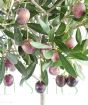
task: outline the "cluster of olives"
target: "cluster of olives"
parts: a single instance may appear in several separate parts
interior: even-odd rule
[[[61,87],[65,86],[66,83],[69,87],[75,87],[77,84],[78,83],[78,79],[76,77],[68,76],[68,77],[61,75],[57,75],[56,80],[56,82],[57,86]],[[46,86],[43,81],[38,81],[35,86],[35,90],[39,93],[43,93],[45,91],[46,87]]]
[[[68,77],[62,75],[58,75],[56,78],[56,84],[60,87],[66,86],[64,85],[66,84],[71,87],[75,87],[77,85],[78,81],[77,77],[68,76]]]
[[[57,75],[56,78],[56,83],[59,87],[63,87],[66,84],[71,87],[77,86],[76,85],[78,82],[77,78],[70,76],[67,77],[62,75],[58,75],[59,73],[59,68],[55,67],[49,67],[49,73],[53,75]],[[16,22],[20,25],[26,25],[28,22],[30,18],[30,13],[28,9],[26,8],[19,8],[16,13],[17,13],[17,15]],[[74,4],[71,9],[71,11],[75,18],[79,19],[80,18],[85,14],[85,10],[86,10],[84,3],[79,2],[75,4]],[[26,38],[23,42],[21,48],[22,46],[23,51],[27,54],[33,54],[35,52],[36,48],[33,47],[30,43],[31,40],[27,39]],[[35,86],[35,88],[38,93],[42,93],[44,92],[46,87],[44,82],[40,81],[38,81]],[[11,74],[7,74],[6,76],[5,74],[4,80],[4,84],[7,86],[11,86],[13,83],[14,79],[12,75]],[[69,48],[74,48],[75,44],[74,46],[74,39],[75,38],[71,37],[65,41],[64,44]],[[53,56],[51,58],[52,61],[55,62],[59,60],[59,55],[57,51],[56,50],[53,54]],[[6,59],[4,65],[5,63],[5,67],[12,69],[11,70],[15,67],[14,66],[8,59]],[[53,50],[51,49],[41,49],[42,50],[42,54],[45,52],[43,51],[49,50]]]

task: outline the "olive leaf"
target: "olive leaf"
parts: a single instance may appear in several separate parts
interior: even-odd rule
[[[63,66],[68,73],[74,77],[78,76],[77,75],[76,71],[75,70],[71,64],[65,56],[59,53],[60,59],[62,63]]]
[[[1,58],[0,61],[0,85],[2,82],[4,77],[5,71],[4,58]]]

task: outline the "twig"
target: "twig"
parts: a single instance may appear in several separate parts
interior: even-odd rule
[[[58,3],[57,3],[48,10],[47,13],[49,13],[54,9],[65,0],[59,0]]]
[[[72,27],[74,29],[75,29],[81,26],[85,26],[88,22],[88,19],[87,19],[81,23],[78,24]]]
[[[36,0],[31,0],[32,3],[36,6],[43,12],[45,13],[43,14],[47,14],[47,12],[40,6],[34,1]]]
[[[39,81],[39,79],[34,75],[32,75],[32,77]]]

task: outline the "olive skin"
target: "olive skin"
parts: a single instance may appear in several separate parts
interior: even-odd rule
[[[62,75],[58,75],[56,78],[56,82],[57,86],[61,87],[65,86],[66,82],[66,77]]]
[[[75,4],[72,6],[72,13],[76,19],[78,19],[85,15],[86,8],[84,3],[79,2]]]
[[[46,87],[43,81],[38,81],[35,85],[35,90],[39,93],[44,93],[44,92],[46,88]]]
[[[74,77],[70,76],[68,76],[66,80],[67,85],[70,87],[75,87],[78,83],[78,79]]]
[[[4,85],[7,86],[11,86],[12,85],[14,81],[14,77],[10,74],[8,74],[4,76]]]
[[[16,20],[19,25],[24,25],[28,23],[30,17],[30,13],[28,9],[24,8],[19,8],[16,13],[17,15],[17,19]]]

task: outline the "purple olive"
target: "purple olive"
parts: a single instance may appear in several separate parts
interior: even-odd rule
[[[55,62],[59,60],[59,56],[58,52],[55,52],[52,57],[51,59],[54,63]]]
[[[59,68],[57,67],[49,67],[49,73],[52,75],[58,75],[59,73]]]
[[[77,3],[72,6],[72,12],[75,18],[79,19],[80,18],[83,16],[84,16],[86,9],[85,4],[80,2]]]
[[[14,77],[10,74],[7,74],[6,76],[5,74],[4,81],[5,86],[11,86],[12,85],[14,81]]]
[[[28,23],[30,17],[30,13],[28,9],[26,8],[19,8],[17,11],[17,23],[21,25],[24,25]]]
[[[23,41],[22,48],[25,53],[29,54],[33,54],[35,50],[35,49],[30,43],[30,41],[26,39],[26,40]]]
[[[38,81],[35,85],[35,90],[39,93],[43,93],[45,91],[46,87],[44,82],[42,81]]]
[[[75,87],[76,86],[78,82],[77,78],[70,76],[68,76],[66,80],[67,85],[71,87]]]
[[[57,86],[62,87],[66,84],[66,77],[62,75],[58,75],[56,78],[56,82]]]
[[[69,48],[74,48],[75,46],[75,41],[73,37],[68,38],[65,42],[65,45]]]
[[[4,64],[6,68],[10,68],[13,64],[7,59],[5,59],[4,62]]]

